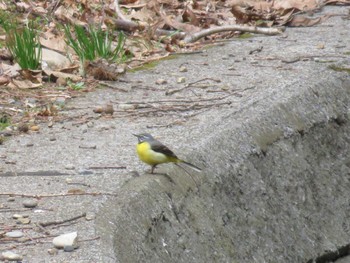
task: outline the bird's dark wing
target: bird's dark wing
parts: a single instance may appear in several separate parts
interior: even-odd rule
[[[166,156],[173,157],[177,159],[179,158],[174,154],[174,152],[170,150],[167,146],[164,145],[160,142],[155,140],[151,142],[151,147],[153,151],[165,154]]]

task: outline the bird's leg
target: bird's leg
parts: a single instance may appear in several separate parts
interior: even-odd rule
[[[154,174],[154,170],[156,167],[156,165],[152,165],[151,170],[151,174]]]

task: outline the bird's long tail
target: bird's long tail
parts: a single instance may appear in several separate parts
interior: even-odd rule
[[[180,163],[182,163],[189,167],[198,172],[201,172],[202,170],[202,169],[190,163],[183,160],[180,160]]]

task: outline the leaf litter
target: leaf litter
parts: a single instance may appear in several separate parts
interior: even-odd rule
[[[69,58],[69,65],[65,62],[54,68],[43,60],[39,70],[22,70],[4,48],[0,50],[1,63],[0,68],[0,95],[1,111],[11,116],[14,124],[32,119],[39,121],[49,117],[59,118],[56,113],[51,116],[47,108],[51,108],[61,98],[70,98],[83,91],[92,90],[102,81],[116,80],[129,69],[137,68],[144,64],[162,59],[172,54],[179,54],[195,52],[207,44],[211,44],[240,35],[246,32],[260,34],[273,35],[282,33],[285,26],[298,27],[313,26],[323,22],[335,14],[318,15],[318,12],[326,5],[350,5],[350,0],[327,0],[322,2],[315,0],[279,0],[273,1],[253,0],[205,1],[193,0],[189,1],[169,0],[112,0],[108,1],[90,0],[74,1],[70,0],[56,1],[21,1],[2,1],[0,5],[1,14],[16,14],[16,21],[25,26],[30,18],[38,23],[40,44],[49,50]],[[126,64],[120,64],[112,63],[104,59],[98,59],[94,61],[87,61],[82,65],[74,51],[67,45],[62,24],[79,25],[86,28],[90,25],[98,25],[103,29],[122,30],[127,36],[124,49],[130,58]],[[88,89],[75,89],[71,82],[85,82]],[[30,98],[35,101],[35,106],[29,112],[25,102]],[[6,39],[6,34],[0,31],[0,39]]]

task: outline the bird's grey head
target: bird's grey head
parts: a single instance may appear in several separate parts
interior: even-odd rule
[[[140,134],[132,134],[138,138],[138,142],[141,143],[146,141],[150,141],[154,140],[153,136],[151,134],[147,133],[144,133]]]

